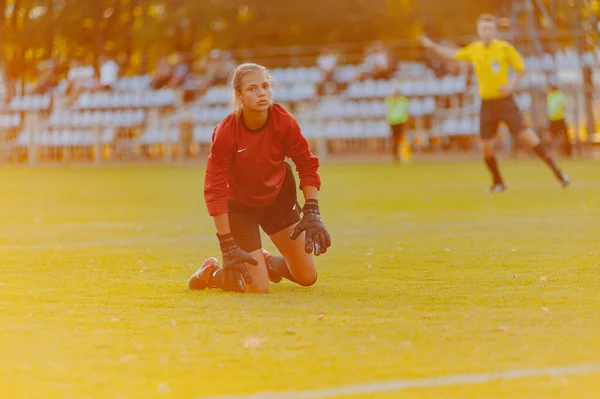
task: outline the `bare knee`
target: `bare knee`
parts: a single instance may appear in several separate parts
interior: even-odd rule
[[[317,273],[315,269],[314,268],[310,268],[299,273],[297,272],[293,274],[294,278],[299,285],[307,287],[315,284],[317,280]]]
[[[316,273],[313,277],[309,278],[304,278],[300,280],[297,281],[298,284],[302,286],[307,287],[311,286],[315,284],[317,280],[317,276]]]
[[[491,141],[485,140],[487,141],[483,141],[482,146],[482,151],[484,158],[489,158],[494,156],[494,151],[493,142]]]
[[[538,145],[540,143],[540,139],[539,138],[532,129],[525,129],[519,133],[519,138],[524,142],[530,147],[534,147]]]

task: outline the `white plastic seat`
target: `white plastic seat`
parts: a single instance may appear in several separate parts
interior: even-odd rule
[[[423,114],[428,115],[434,113],[436,106],[436,102],[434,98],[432,97],[428,97],[424,99],[422,104]]]
[[[408,111],[409,115],[415,116],[419,116],[423,114],[422,105],[422,104],[421,100],[417,98],[410,101]]]
[[[458,128],[459,132],[459,134],[464,135],[471,134],[471,126],[470,119],[466,117],[465,117],[460,120]]]
[[[340,123],[337,121],[331,121],[326,125],[325,132],[325,137],[330,138],[335,138],[339,135],[340,127]]]
[[[544,53],[541,58],[542,67],[546,70],[550,70],[554,68],[554,58],[552,54],[546,53]]]
[[[457,120],[453,118],[445,119],[442,125],[442,134],[448,136],[456,134],[458,130],[458,124]]]
[[[478,116],[474,116],[476,117],[473,117],[471,123],[472,123],[471,128],[471,132],[475,134],[475,133],[479,133],[480,129],[480,119]]]
[[[352,138],[359,138],[363,136],[364,132],[364,126],[362,122],[357,120],[356,120],[351,123],[349,131],[349,137]]]
[[[363,97],[369,98],[376,97],[377,97],[377,82],[376,82],[372,80],[368,80],[364,82],[364,90],[362,98]]]
[[[378,97],[384,97],[391,96],[394,92],[394,84],[396,84],[392,81],[377,81],[376,84],[376,91],[375,96]]]
[[[596,63],[595,54],[591,52],[587,52],[583,54],[583,60],[584,64],[588,66],[592,66]]]
[[[347,96],[351,98],[357,98],[362,97],[362,82],[353,82],[349,84],[349,85],[346,92]]]

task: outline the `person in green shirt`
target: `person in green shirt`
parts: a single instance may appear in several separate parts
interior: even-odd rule
[[[554,140],[559,140],[561,143],[561,151],[566,155],[570,157],[572,154],[572,147],[568,133],[568,128],[564,116],[564,101],[565,103],[564,95],[560,89],[554,84],[550,84],[548,88],[547,105],[549,120],[549,129],[550,137]]]
[[[405,134],[405,125],[408,118],[409,100],[407,97],[401,95],[400,90],[396,88],[392,96],[386,97],[384,101],[387,107],[386,120],[390,124],[391,132],[392,154],[395,162],[400,163],[400,153],[399,148]]]

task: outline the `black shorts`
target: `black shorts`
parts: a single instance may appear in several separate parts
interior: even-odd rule
[[[505,98],[481,101],[480,122],[480,136],[482,140],[488,140],[496,138],[499,123],[504,121],[507,125],[512,136],[516,135],[522,131],[528,126],[524,118],[513,97]]]
[[[392,134],[392,138],[398,140],[402,138],[404,134],[404,123],[399,123],[401,124],[390,125]]]
[[[549,121],[549,132],[552,138],[563,138],[567,136],[568,128],[564,119],[559,120]]]
[[[300,206],[297,200],[296,183],[291,166],[286,163],[286,173],[283,184],[277,197],[269,206],[262,208],[253,208],[235,201],[228,201],[228,213],[231,232],[240,248],[247,252],[251,252],[262,248],[261,237],[259,227],[268,235],[272,235],[300,221]]]

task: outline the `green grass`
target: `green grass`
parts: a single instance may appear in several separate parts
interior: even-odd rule
[[[361,383],[462,373],[596,363],[600,357],[600,247],[600,163],[567,161],[563,164],[575,182],[568,190],[561,190],[547,169],[539,162],[505,162],[501,165],[510,187],[505,195],[487,195],[488,175],[481,163],[393,165],[325,165],[322,169],[321,209],[332,235],[333,248],[318,260],[319,282],[309,289],[286,282],[272,286],[269,295],[237,295],[218,291],[188,292],[187,279],[206,256],[219,256],[214,229],[203,202],[203,169],[198,167],[164,167],[17,169],[0,170],[0,303],[0,384],[4,398],[199,398],[204,396],[322,388]],[[419,389],[347,398],[505,398],[560,398],[589,397],[600,388],[597,374],[550,378],[533,378],[473,385]],[[273,245],[265,238],[265,247],[273,251]]]

